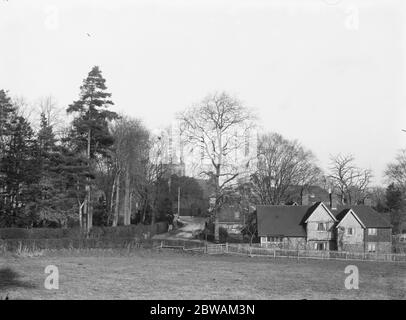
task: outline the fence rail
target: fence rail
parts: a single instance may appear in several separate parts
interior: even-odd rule
[[[254,256],[262,257],[279,258],[310,259],[333,260],[346,260],[369,261],[396,262],[406,262],[406,254],[378,253],[351,252],[343,251],[326,251],[304,250],[297,250],[274,248],[264,248],[256,246],[252,246],[241,244],[211,244],[206,246],[205,254],[230,254]]]
[[[406,262],[406,254],[392,253],[378,253],[334,251],[297,250],[276,248],[269,248],[246,244],[236,244],[232,243],[218,244],[213,244],[198,240],[174,240],[168,239],[162,240],[146,239],[132,238],[94,239],[70,238],[44,239],[16,239],[0,240],[0,252],[24,250],[65,249],[122,249],[151,248],[156,248],[179,249],[188,252],[197,252],[209,254],[230,254],[252,256],[275,258],[311,259],[334,260],[382,261],[383,262]]]

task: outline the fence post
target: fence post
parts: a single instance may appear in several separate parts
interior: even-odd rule
[[[273,252],[274,250],[274,259],[276,259],[276,248],[274,248]]]
[[[226,248],[225,253],[228,253],[228,244],[226,241],[226,243],[225,250]]]

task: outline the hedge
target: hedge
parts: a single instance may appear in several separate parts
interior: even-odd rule
[[[64,239],[68,238],[75,239],[81,239],[86,238],[86,233],[79,228],[69,228],[65,229],[57,228],[33,228],[29,229],[21,228],[0,228],[0,239]],[[125,226],[109,227],[93,227],[90,232],[87,238],[94,239],[105,239],[126,238],[152,236],[152,235],[166,232],[168,228],[167,222],[159,222],[154,225],[153,231],[150,225],[144,225],[142,224]]]

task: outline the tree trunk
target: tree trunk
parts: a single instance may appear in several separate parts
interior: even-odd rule
[[[113,219],[114,221],[114,197],[116,189],[116,182],[118,174],[117,172],[114,178],[113,184],[110,197],[110,210],[109,221],[111,217],[113,217],[112,221]]]
[[[118,174],[116,181],[116,195],[115,208],[113,220],[113,227],[117,226],[118,225],[119,211],[119,203],[120,185],[120,177]]]
[[[146,212],[148,203],[148,199],[145,199],[144,205],[143,208],[142,222],[144,225],[146,218]]]
[[[81,229],[82,227],[82,207],[83,206],[79,205],[79,225]]]
[[[92,219],[91,200],[90,180],[91,179],[87,178],[86,193],[87,191],[86,200],[87,198],[86,203],[87,225],[86,230],[89,232],[92,227]],[[90,162],[91,154],[90,156],[91,148],[91,129],[89,129],[88,131],[87,152],[88,162],[89,172],[90,170]]]
[[[129,205],[130,207],[130,177],[128,168],[127,168],[125,176],[125,185],[124,204],[124,225],[129,225],[130,223],[130,210]]]
[[[216,196],[215,194],[216,200],[215,212],[214,227],[214,240],[217,244],[220,240],[219,235],[219,218],[220,202],[220,183],[221,169],[223,148],[222,143],[222,137],[221,132],[217,131],[218,149],[218,163],[216,169],[216,187],[215,185],[216,191]]]
[[[131,222],[132,208],[133,193],[131,192],[130,191],[129,207],[129,214],[128,223],[130,226]]]

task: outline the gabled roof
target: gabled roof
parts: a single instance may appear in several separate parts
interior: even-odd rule
[[[348,213],[351,208],[355,214],[366,228],[392,228],[391,224],[384,217],[384,216],[379,213],[369,206],[363,205],[355,205],[351,206],[337,206],[337,210],[330,210],[336,216],[337,220],[342,220],[347,213]]]
[[[272,206],[257,205],[257,214],[258,236],[278,236],[301,237],[306,237],[306,233],[304,223],[304,217],[310,215],[317,206],[316,205],[308,206],[288,206],[284,205]]]
[[[313,210],[309,210],[309,211],[305,218],[304,219],[304,223],[308,223],[307,222],[311,215],[317,207],[322,206],[333,220],[336,222],[337,222],[337,220],[335,216],[331,212],[323,202],[317,202],[312,206],[313,208]]]
[[[352,209],[347,209],[349,208],[342,210],[338,215],[337,219],[340,221],[337,225],[336,228],[338,228],[339,227],[341,223],[345,218],[348,214],[352,214],[353,216],[363,228],[366,228],[365,224],[362,221]]]

